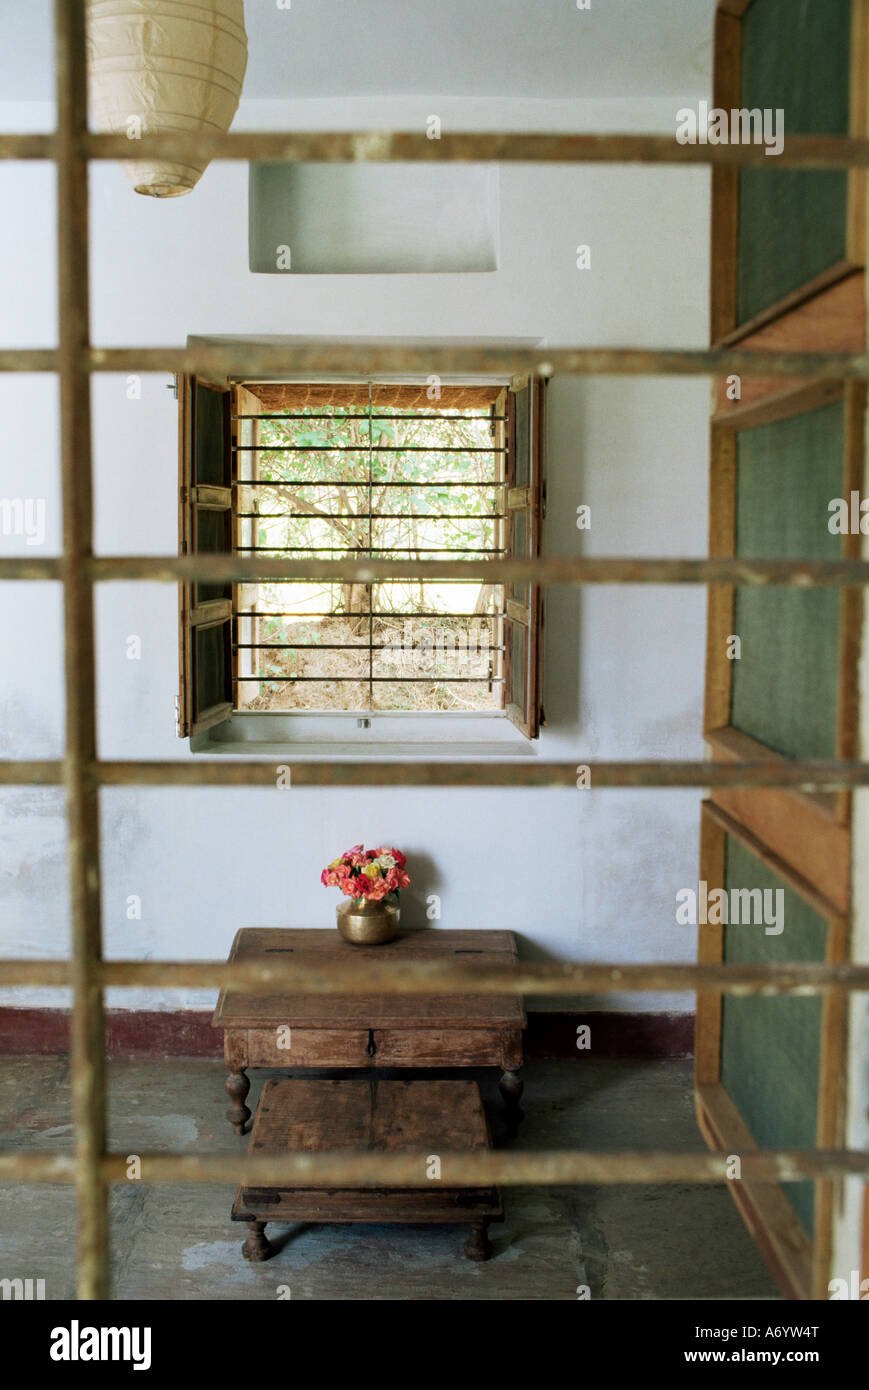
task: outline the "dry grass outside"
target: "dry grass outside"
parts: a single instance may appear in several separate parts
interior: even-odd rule
[[[251,710],[328,710],[467,711],[501,708],[500,684],[489,679],[494,673],[494,621],[485,619],[371,619],[371,640],[375,649],[369,654],[369,618],[341,616],[319,620],[269,620],[265,615],[256,621],[266,626],[280,625],[280,636],[266,635],[262,640],[304,644],[290,649],[259,650],[256,681],[244,681],[243,708]],[[352,644],[352,649],[334,650],[324,644]],[[314,641],[324,645],[316,648],[307,647]],[[369,675],[376,678],[369,687]]]

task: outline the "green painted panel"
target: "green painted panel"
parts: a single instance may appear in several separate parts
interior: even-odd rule
[[[839,602],[835,589],[806,590],[770,587],[736,589],[733,632],[741,638],[741,658],[733,662],[731,723],[787,757],[835,758],[838,675]],[[740,557],[840,559],[842,538],[829,532],[829,502],[843,491],[844,408],[841,401],[793,417],[739,432],[737,442],[736,554]]]
[[[195,708],[194,717],[198,716],[214,706],[231,699],[231,672],[229,668],[228,622],[211,627],[194,629],[196,652]]]
[[[510,695],[512,702],[522,713],[523,718],[527,718],[526,697],[526,630],[520,623],[512,622],[513,641],[512,656],[512,678]]]
[[[723,996],[721,1080],[760,1148],[810,1148],[816,1145],[822,1004],[819,998]],[[732,889],[756,889],[782,893],[781,933],[767,935],[763,925],[727,925],[724,935],[724,961],[738,963],[820,962],[825,958],[827,922],[736,838],[727,836],[725,884],[729,895]],[[806,1181],[782,1185],[808,1233],[813,1231],[813,1183]]]
[[[754,0],[742,23],[741,107],[784,111],[785,144],[789,134],[848,134],[851,0]],[[776,169],[776,156],[770,155],[763,170],[741,170],[739,184],[739,235],[737,289],[738,322],[746,322],[842,259],[846,251],[846,172]]]
[[[226,392],[196,382],[195,418],[194,480],[196,484],[228,486],[230,482],[226,429]]]
[[[529,553],[528,515],[525,510],[517,509],[513,514],[513,535],[512,554],[518,558],[527,558]],[[520,581],[514,581],[509,589],[510,596],[527,607],[528,601],[528,583]]]
[[[515,434],[516,438],[515,457],[515,486],[520,487],[528,485],[530,478],[530,447],[531,441],[530,426],[531,389],[527,386],[515,394]]]
[[[196,535],[196,552],[202,554],[227,554],[231,549],[230,512],[198,508],[194,512]],[[200,604],[210,600],[231,598],[231,583],[207,582],[196,585],[196,603]]]

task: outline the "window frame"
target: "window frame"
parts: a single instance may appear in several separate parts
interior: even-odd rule
[[[474,757],[526,751],[539,736],[543,602],[539,584],[524,585],[525,602],[509,594],[510,611],[499,615],[505,650],[502,666],[505,695],[503,708],[469,711],[244,710],[236,707],[238,640],[238,584],[232,583],[231,598],[196,605],[191,585],[179,584],[179,651],[180,681],[178,735],[190,739],[191,752],[255,752],[261,747],[314,750],[329,757],[329,746],[341,744],[341,756],[357,744],[360,752],[396,749],[395,756],[447,753]],[[505,484],[503,509],[512,515],[504,524],[506,555],[516,554],[515,518],[521,511],[526,517],[522,555],[531,558],[540,554],[544,503],[543,380],[443,379],[446,385],[502,385],[504,393]],[[197,388],[224,390],[231,401],[225,423],[231,493],[229,554],[234,552],[237,524],[239,413],[238,394],[256,383],[240,377],[220,384],[184,374],[178,380],[179,422],[179,553],[195,553],[195,511],[207,504],[195,480]],[[225,698],[204,711],[197,707],[196,631],[226,624]],[[528,396],[527,487],[514,488],[517,471],[516,401],[523,391]],[[520,625],[525,633],[521,704],[512,698],[514,635]],[[378,377],[378,384],[425,384],[425,379]],[[320,384],[311,376],[284,379],[287,383]],[[306,730],[297,738],[290,725]],[[346,384],[360,384],[362,378],[351,378]]]

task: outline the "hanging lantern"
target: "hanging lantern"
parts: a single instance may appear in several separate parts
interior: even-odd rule
[[[90,127],[97,132],[126,133],[132,141],[147,134],[228,131],[238,105],[247,61],[247,41],[244,23],[243,0],[87,0]],[[157,198],[184,195],[194,187],[208,162],[124,161],[124,168],[137,193]]]

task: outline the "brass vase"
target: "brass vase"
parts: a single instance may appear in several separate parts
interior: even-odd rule
[[[372,946],[393,940],[399,932],[400,907],[382,901],[374,901],[369,899],[349,898],[337,907],[337,927],[342,938],[351,944]]]

